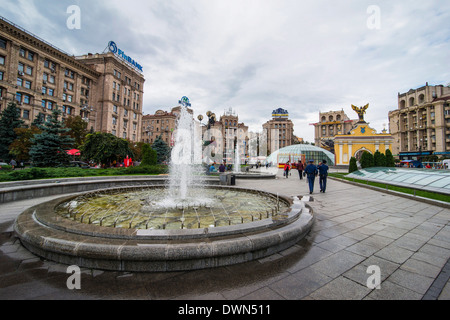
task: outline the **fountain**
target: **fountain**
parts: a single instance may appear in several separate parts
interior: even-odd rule
[[[200,129],[186,108],[182,108],[178,121],[170,167],[170,173],[166,185],[154,184],[102,189],[64,197],[40,204],[23,212],[15,222],[14,228],[23,245],[32,252],[49,260],[91,268],[121,271],[171,271],[201,269],[240,263],[264,257],[285,249],[296,243],[308,233],[314,221],[310,208],[298,199],[281,196],[261,191],[207,184],[202,171]],[[190,100],[182,98],[186,104]],[[236,159],[239,155],[237,146]]]
[[[240,168],[241,163],[240,158],[239,147],[238,138],[236,141],[235,155],[234,172],[237,173],[241,173],[241,166]]]
[[[192,196],[193,187],[198,188],[203,188],[203,179],[201,133],[201,128],[196,123],[186,108],[182,108],[177,123],[177,129],[174,133],[175,139],[175,144],[172,150],[171,156],[169,182],[168,195],[163,206],[172,206],[181,205],[188,206],[194,203],[198,203],[198,194]],[[203,199],[203,202],[210,202],[210,199]]]

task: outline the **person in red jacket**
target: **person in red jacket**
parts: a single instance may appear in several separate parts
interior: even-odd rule
[[[304,179],[303,178],[304,165],[303,164],[300,160],[297,165],[297,169],[299,173],[300,180]]]
[[[289,176],[289,172],[291,168],[289,162],[289,160],[285,165],[284,170],[284,174],[287,179]]]

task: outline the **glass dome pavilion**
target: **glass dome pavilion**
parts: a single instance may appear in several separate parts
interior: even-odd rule
[[[267,163],[277,164],[284,163],[288,161],[298,161],[297,159],[302,155],[304,155],[307,162],[310,160],[314,160],[316,165],[322,161],[322,160],[326,160],[329,166],[335,166],[335,155],[332,153],[322,148],[316,146],[305,144],[296,144],[278,150],[271,154],[266,160]]]

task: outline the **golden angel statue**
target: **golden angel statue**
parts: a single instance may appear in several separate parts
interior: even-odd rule
[[[360,108],[356,106],[352,105],[352,109],[358,114],[359,118],[359,122],[365,122],[364,117],[365,113],[369,106],[369,104],[368,104],[363,107]]]

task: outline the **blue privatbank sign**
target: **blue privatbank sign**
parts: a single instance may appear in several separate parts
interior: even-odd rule
[[[108,47],[110,51],[130,64],[138,70],[142,72],[143,72],[143,67],[133,59],[129,56],[127,56],[123,50],[119,49],[114,41],[110,41],[108,45]]]

